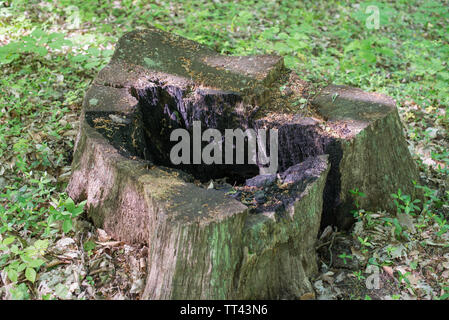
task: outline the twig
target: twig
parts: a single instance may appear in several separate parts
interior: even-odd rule
[[[106,267],[102,267],[102,268],[97,269],[93,271],[89,272],[89,276],[90,274],[91,276],[101,272],[106,272],[110,270],[110,269]]]
[[[336,234],[337,233],[333,233],[332,237],[330,243],[331,241],[330,245],[328,249],[330,256],[329,269],[331,268],[333,261],[331,247],[332,249],[333,244]]]
[[[331,243],[331,240],[328,241],[317,246],[316,249],[317,250],[324,246],[325,246]]]

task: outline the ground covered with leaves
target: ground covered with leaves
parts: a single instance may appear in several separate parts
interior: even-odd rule
[[[210,46],[221,53],[238,55],[268,53],[283,54],[287,66],[297,72],[299,78],[321,86],[330,83],[353,85],[365,90],[385,93],[395,98],[404,126],[409,147],[420,168],[422,180],[416,184],[428,195],[423,204],[398,191],[391,199],[396,205],[396,212],[367,212],[360,208],[354,212],[357,222],[349,233],[326,227],[317,244],[321,273],[314,281],[316,292],[306,297],[322,299],[449,299],[449,138],[449,10],[447,1],[394,1],[387,3],[344,1],[301,2],[297,1],[182,1],[178,2],[126,0],[122,1],[64,0],[57,1],[0,1],[0,299],[138,299],[144,284],[146,248],[129,246],[111,239],[103,230],[94,228],[84,216],[84,203],[75,204],[65,193],[82,100],[85,91],[96,74],[108,61],[118,38],[127,31],[153,26],[182,35]],[[369,15],[366,10],[371,4],[379,9],[380,29],[368,29],[366,22]],[[353,190],[355,197],[364,197],[363,190]]]

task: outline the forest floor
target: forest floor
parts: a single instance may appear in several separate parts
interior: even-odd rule
[[[390,95],[396,100],[410,151],[419,167],[422,180],[419,184],[427,196],[425,203],[417,203],[399,191],[390,199],[396,204],[396,212],[367,212],[360,208],[355,214],[357,222],[348,233],[326,227],[317,244],[320,272],[313,281],[316,293],[305,297],[323,299],[449,299],[449,293],[449,29],[449,11],[447,1],[398,1],[387,4],[374,2],[330,1],[303,3],[295,0],[279,1],[185,1],[179,2],[126,0],[122,1],[63,0],[57,1],[0,1],[0,299],[138,299],[144,284],[146,248],[128,245],[114,240],[102,230],[94,228],[84,217],[83,204],[74,204],[64,191],[71,173],[70,167],[82,100],[85,91],[98,71],[107,64],[118,38],[127,31],[153,26],[176,33],[207,45],[224,54],[236,55],[274,53],[284,56],[286,65],[297,72],[300,78],[320,86],[332,83],[350,85]],[[372,6],[379,9],[379,29],[372,29],[369,22]]]

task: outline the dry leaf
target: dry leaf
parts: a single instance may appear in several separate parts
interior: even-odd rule
[[[110,236],[102,229],[98,228],[97,230],[99,243],[100,242],[106,242],[110,240],[111,238],[111,236]]]
[[[388,266],[384,266],[382,267],[385,272],[391,277],[394,278],[393,271],[394,270],[390,267]]]

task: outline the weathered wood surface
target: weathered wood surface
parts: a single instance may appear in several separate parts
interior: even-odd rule
[[[196,43],[158,30],[153,29],[128,33],[119,42],[111,62],[100,72],[85,96],[72,167],[72,175],[67,191],[76,202],[87,198],[88,213],[95,223],[119,239],[129,242],[147,243],[149,247],[148,274],[144,298],[163,299],[296,298],[312,289],[308,278],[316,272],[316,258],[314,244],[321,221],[346,226],[351,222],[350,213],[353,203],[349,190],[357,188],[368,195],[360,203],[366,209],[389,208],[390,194],[400,188],[410,194],[414,193],[412,179],[418,180],[416,168],[407,149],[394,101],[385,96],[347,87],[329,86],[315,97],[310,114],[292,112],[291,97],[279,97],[279,85],[294,87],[280,57],[270,56],[232,57],[222,56]],[[290,182],[288,189],[291,195],[278,209],[255,214],[245,205],[221,191],[201,188],[192,183],[193,176],[207,178],[230,176],[244,180],[256,175],[253,165],[220,165],[172,166],[168,156],[173,143],[169,141],[170,131],[177,128],[191,129],[194,120],[201,121],[203,128],[277,128],[279,132],[279,183]]]
[[[331,167],[324,194],[323,225],[336,225],[342,228],[348,228],[353,221],[351,210],[355,209],[353,196],[349,191],[356,188],[365,193],[366,197],[358,199],[360,206],[366,210],[395,209],[390,195],[397,192],[399,187],[404,192],[418,198],[421,196],[412,181],[419,181],[418,171],[409,151],[402,132],[402,126],[395,103],[392,99],[382,94],[369,93],[353,87],[331,85],[323,89],[312,101],[316,117],[286,116],[278,116],[271,119],[272,115],[260,120],[256,120],[256,124],[279,129],[279,155],[281,171],[311,156],[322,154],[329,154]]]

